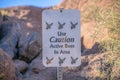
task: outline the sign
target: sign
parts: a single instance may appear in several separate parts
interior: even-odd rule
[[[47,67],[66,67],[79,66],[81,63],[80,57],[81,55],[81,51],[80,34],[80,12],[77,10],[44,10],[42,14],[42,40],[43,52],[42,50],[43,56],[43,64]]]

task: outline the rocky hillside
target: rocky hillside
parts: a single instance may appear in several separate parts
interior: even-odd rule
[[[99,32],[100,34],[97,35],[97,38],[94,38],[93,34],[94,36],[96,33],[95,27],[96,23],[96,20],[93,18],[97,17],[95,15],[95,10],[97,14],[98,7],[99,8],[104,8],[108,6],[108,5],[112,3],[111,0],[105,0],[107,1],[101,0],[97,0],[99,1],[93,0],[91,3],[91,0],[63,0],[65,1],[57,6],[53,7],[53,9],[57,9],[61,8],[68,9],[76,9],[81,11],[81,34],[83,38],[83,43],[85,47],[90,49],[95,43],[95,42],[99,42],[105,38],[106,36],[107,38],[107,30],[105,29],[102,30],[102,28]],[[102,33],[103,32],[104,30],[104,33]],[[102,32],[100,32],[101,30]]]
[[[112,48],[113,51],[111,51],[111,46],[109,51],[101,45],[104,40],[108,39],[109,35],[109,29],[105,26],[110,26],[114,24],[104,24],[112,22],[106,22],[113,19],[117,21],[116,18],[111,17],[111,14],[113,17],[113,12],[110,10],[112,9],[116,11],[118,7],[120,9],[119,5],[117,4],[120,4],[119,0],[93,0],[91,3],[91,0],[63,0],[63,2],[57,6],[52,7],[48,8],[41,8],[30,6],[13,7],[4,9],[0,9],[0,62],[0,80],[57,80],[56,77],[56,68],[47,68],[43,66],[42,61],[42,52],[41,54],[42,48],[42,42],[41,31],[42,11],[46,9],[58,9],[62,8],[67,9],[77,9],[81,11],[81,32],[82,38],[81,36],[82,44],[82,55],[81,59],[82,63],[81,66],[77,67],[68,68],[64,68],[64,79],[62,80],[119,80],[120,78],[120,67],[119,69],[120,63],[120,55],[112,53],[115,52],[119,49],[119,40],[117,39],[118,42],[115,41],[115,49]],[[118,26],[118,31],[120,27]],[[5,74],[8,73],[12,75]],[[115,6],[115,10],[114,8],[113,6]],[[117,25],[119,24],[115,24],[113,25]],[[111,42],[110,45],[112,45]],[[120,34],[115,34],[118,35]]]

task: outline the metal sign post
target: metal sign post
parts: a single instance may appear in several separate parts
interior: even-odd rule
[[[62,67],[57,67],[57,80],[63,80],[63,72],[62,69],[63,71]]]
[[[77,10],[65,10],[61,9],[59,10],[44,10],[42,14],[42,42],[43,52],[42,50],[43,56],[43,64],[47,67],[57,67],[57,79],[59,80],[63,80],[63,76],[62,67],[75,67],[80,65],[81,63],[81,62],[80,58],[81,54],[80,31],[80,12]]]

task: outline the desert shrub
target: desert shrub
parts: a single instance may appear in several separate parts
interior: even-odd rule
[[[1,15],[4,16],[8,15],[8,11],[4,10],[0,10]]]
[[[120,54],[117,54],[112,52],[108,52],[108,55],[105,56],[105,62],[103,68],[104,69],[101,74],[105,74],[104,78],[107,80],[118,80],[120,77]]]
[[[103,15],[105,18],[105,25],[109,30],[109,38],[102,42],[101,41],[101,45],[102,45],[104,50],[109,51],[111,51],[115,53],[119,53],[120,55],[119,51],[120,53],[120,13],[119,15],[120,11],[120,0],[114,0],[111,6],[106,8],[106,11],[105,9],[104,14],[109,13],[109,15],[108,16],[104,15]]]
[[[105,12],[104,10],[104,14],[109,13],[106,17],[106,15],[102,15],[106,18],[104,18],[105,20],[104,19],[105,23],[104,26],[106,26],[108,28],[109,32],[109,37],[105,40],[101,42],[101,46],[103,47],[102,50],[105,51],[110,52],[105,58],[106,67],[105,65],[106,70],[102,73],[106,73],[106,79],[109,80],[118,80],[120,77],[120,13],[119,15],[120,11],[119,12],[120,8],[120,0],[115,0],[112,2],[112,5],[106,8]]]
[[[82,19],[83,22],[88,22],[92,20],[92,21],[94,20],[96,24],[94,27],[95,27],[95,31],[96,31],[94,35],[92,37],[96,39],[98,34],[100,34],[100,30],[104,28],[107,28],[108,30],[108,35],[109,35],[105,40],[100,42],[100,47],[102,47],[101,52],[105,52],[106,53],[107,51],[108,55],[105,57],[105,61],[104,66],[102,66],[103,69],[105,69],[96,76],[101,77],[106,80],[118,80],[120,77],[120,0],[111,0],[110,4],[106,7],[101,7],[95,4],[90,5],[86,6]]]
[[[3,21],[7,21],[8,19],[8,14],[9,16],[8,12],[9,11],[7,11],[3,9],[4,10],[0,10],[1,16],[2,14]]]

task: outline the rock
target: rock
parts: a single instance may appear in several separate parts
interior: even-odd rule
[[[16,72],[15,70],[16,76],[16,80],[23,80],[23,76],[17,68],[16,67]]]
[[[74,74],[65,74],[63,80],[88,80],[84,77],[78,76],[73,73]]]
[[[40,54],[38,57],[31,62],[29,67],[28,70],[24,76],[24,79],[22,80],[56,80],[56,68],[46,68],[44,65],[43,67],[42,61],[42,57],[41,59]]]
[[[95,54],[93,55],[93,54],[88,56],[84,56],[84,60],[85,58],[88,63],[87,65],[82,67],[83,68],[79,70],[82,70],[80,71],[79,72],[80,75],[85,77],[86,78],[90,80],[105,80],[100,77],[101,75],[102,77],[101,71],[102,73],[102,68],[105,66],[103,66],[105,61],[104,58],[105,55],[101,54],[97,54],[96,56]],[[93,76],[94,74],[94,78]],[[104,75],[104,74],[103,73],[103,75]]]
[[[20,39],[19,48],[19,53],[20,59],[24,60],[25,61],[29,62],[33,59],[40,53],[41,53],[41,48],[42,42],[40,33],[36,32],[33,32],[27,35],[23,38]]]
[[[101,29],[101,28],[95,27],[99,25],[97,24],[96,23],[97,21],[93,19],[92,21],[91,19],[89,20],[87,16],[88,16],[88,12],[89,13],[90,13],[92,9],[93,11],[92,6],[91,9],[90,11],[88,11],[90,8],[89,8],[90,6],[88,5],[97,6],[98,6],[102,8],[103,6],[103,2],[105,7],[106,6],[108,5],[108,1],[110,3],[112,3],[111,0],[104,1],[104,0],[89,2],[89,0],[63,0],[63,2],[58,5],[53,7],[53,9],[57,10],[61,8],[68,9],[75,9],[80,10],[81,14],[81,36],[83,39],[82,44],[84,44],[85,48],[90,49],[94,46],[95,42],[99,42],[98,43],[105,39],[109,34],[108,35],[108,30],[104,28]],[[89,15],[90,16],[88,17],[92,17],[92,15]],[[98,30],[95,29],[97,28]],[[100,25],[102,27],[104,26],[102,26]]]
[[[0,48],[1,48],[5,51],[13,58],[17,52],[17,51],[16,47],[20,36],[20,29],[21,29],[18,23],[14,22],[6,21],[8,22],[2,22],[4,23],[0,24]]]
[[[16,69],[21,72],[23,72],[28,68],[28,64],[25,62],[21,60],[14,60],[14,64]]]
[[[15,80],[16,76],[15,78],[15,68],[12,60],[10,56],[5,52],[1,49],[0,50],[0,80]]]
[[[56,74],[56,68],[47,68],[43,70],[42,70],[38,73],[36,73],[32,71],[28,71],[25,75],[23,79],[24,80],[56,80],[57,75]]]
[[[42,59],[39,55],[37,58],[32,61],[28,69],[29,70],[35,73],[39,73],[42,69],[43,70],[47,68],[43,65],[42,60]]]
[[[105,65],[105,56],[109,54],[103,53],[105,54],[92,54],[86,55],[81,57],[81,66],[77,67],[73,69],[68,68],[64,70],[64,79],[67,80],[107,80],[105,79],[104,79],[105,75],[100,73],[102,72]],[[101,77],[102,75],[103,77],[102,79]]]
[[[90,49],[84,49],[81,55],[87,55],[92,54],[96,54],[100,53],[101,49],[102,49],[99,43],[96,42],[92,48]]]

